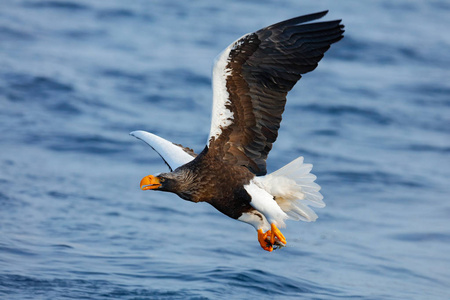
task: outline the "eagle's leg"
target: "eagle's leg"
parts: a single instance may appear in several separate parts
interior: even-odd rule
[[[258,240],[260,244],[263,249],[270,252],[273,251],[272,243],[270,241],[271,231],[269,230],[266,232],[264,234],[262,229],[259,229],[257,230],[258,234]]]
[[[275,243],[275,238],[277,238],[280,243],[285,245],[286,244],[286,240],[284,236],[274,223],[272,223],[271,226],[271,230],[267,232],[271,232],[270,235],[270,242],[273,246]]]

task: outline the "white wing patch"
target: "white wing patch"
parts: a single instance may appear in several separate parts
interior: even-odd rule
[[[134,131],[129,134],[143,141],[148,144],[151,148],[157,152],[169,167],[172,171],[181,166],[193,160],[195,158],[187,153],[180,147],[176,145],[171,142],[151,133],[144,131]]]
[[[220,54],[216,58],[213,70],[213,95],[212,116],[210,134],[208,140],[208,144],[212,137],[216,138],[221,135],[222,129],[232,124],[233,117],[234,117],[232,112],[225,107],[226,103],[229,102],[229,94],[226,87],[226,79],[230,74],[232,70],[226,68],[231,47],[229,47]]]
[[[230,102],[230,97],[226,86],[227,78],[231,73],[231,69],[226,68],[228,67],[230,51],[243,43],[242,39],[245,35],[234,42],[224,50],[216,57],[213,69],[212,80],[213,95],[212,116],[210,134],[208,140],[208,144],[212,137],[218,138],[222,132],[222,128],[225,128],[232,124],[234,117],[233,113],[228,109],[226,108],[226,104]]]

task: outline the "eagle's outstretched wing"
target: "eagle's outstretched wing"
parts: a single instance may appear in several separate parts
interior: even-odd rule
[[[224,160],[234,164],[243,165],[257,175],[266,175],[266,159],[277,137],[282,115],[286,101],[286,96],[303,74],[315,69],[330,45],[342,39],[344,30],[340,20],[302,24],[323,17],[328,11],[324,11],[287,20],[264,28],[253,33],[245,35],[230,45],[218,57],[213,68],[213,85],[214,93],[211,128],[209,139],[209,151],[214,151],[217,156]]]

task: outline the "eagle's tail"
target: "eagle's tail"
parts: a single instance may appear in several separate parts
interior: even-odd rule
[[[309,206],[317,207],[321,208],[326,206],[322,200],[324,196],[318,191],[322,188],[315,182],[316,176],[310,172],[312,168],[312,164],[303,164],[303,157],[299,157],[293,161],[276,171],[263,177],[259,177],[258,183],[261,187],[274,196],[276,201],[283,211],[292,219],[297,220],[301,220],[309,222],[317,220],[317,215]]]

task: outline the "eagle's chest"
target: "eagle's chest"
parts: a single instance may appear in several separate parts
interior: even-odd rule
[[[220,196],[214,197],[206,201],[216,208],[218,210],[228,216],[235,219],[239,218],[243,213],[248,211],[252,209],[251,205],[250,207],[251,198],[247,191],[242,186],[235,188],[235,189],[229,193],[225,194],[220,194]]]
[[[233,218],[237,218],[241,215],[243,211],[247,211],[250,207],[251,198],[244,187],[254,175],[244,167],[239,167],[215,163],[217,164],[206,164],[198,166],[198,175],[192,183],[191,190],[191,201],[198,202],[207,202],[223,213]]]

